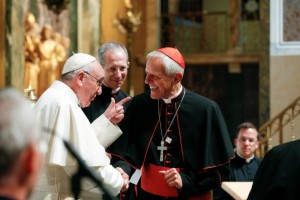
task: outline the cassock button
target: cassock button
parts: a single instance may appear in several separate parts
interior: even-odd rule
[[[167,112],[167,116],[173,115],[173,113],[171,112]]]

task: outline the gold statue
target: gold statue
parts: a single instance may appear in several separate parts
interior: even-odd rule
[[[62,37],[60,33],[54,31],[51,25],[47,24],[43,25],[41,31],[32,13],[27,13],[25,17],[25,28],[24,51],[25,58],[24,73],[24,88],[33,88],[36,92],[37,96],[39,96],[51,85],[54,80],[58,79],[61,73],[62,68],[63,64],[67,58],[67,50],[70,45],[70,40],[66,37]]]
[[[27,13],[25,17],[25,28],[24,49],[25,60],[24,71],[24,88],[28,88],[31,87],[37,89],[38,89],[38,78],[40,70],[39,67],[39,58],[37,54],[37,46],[39,42],[39,28],[34,16],[32,13]]]
[[[69,43],[64,41],[69,39],[61,36],[61,34],[56,32],[56,33],[53,34],[53,40],[55,41],[55,45],[54,50],[53,59],[57,61],[56,62],[55,65],[52,66],[50,75],[49,80],[49,84],[50,84],[55,80],[59,78],[61,74],[63,66],[64,63],[67,58],[67,54],[66,49],[70,48],[69,47]]]
[[[52,27],[48,24],[47,24],[43,26],[40,36],[42,36],[38,45],[38,55],[40,60],[39,65],[41,70],[39,76],[39,84],[38,95],[39,97],[42,93],[44,91],[50,86],[51,82],[50,78],[52,73],[57,69],[58,64],[55,58],[55,49],[56,43],[53,39],[53,31]]]

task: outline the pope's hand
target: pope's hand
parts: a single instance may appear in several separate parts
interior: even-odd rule
[[[128,190],[129,186],[129,175],[128,177],[127,173],[124,172],[122,168],[119,167],[115,168],[120,172],[122,177],[123,177],[124,181],[123,187],[121,188],[121,192],[124,192]]]
[[[104,113],[104,115],[109,119],[111,123],[116,124],[120,122],[124,117],[124,111],[123,104],[127,102],[131,99],[131,97],[127,97],[116,103],[114,98],[111,98],[111,102],[110,104]]]
[[[106,152],[107,157],[111,160],[112,157],[111,154]]]

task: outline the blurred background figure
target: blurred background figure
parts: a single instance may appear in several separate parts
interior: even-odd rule
[[[39,130],[37,121],[29,102],[20,92],[12,88],[4,88],[0,90],[0,112],[5,114],[0,114],[0,199],[14,199],[23,200],[28,199],[35,185],[42,164],[43,156],[43,152],[46,150],[40,141],[41,132]]]

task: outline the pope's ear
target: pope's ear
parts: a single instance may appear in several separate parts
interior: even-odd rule
[[[76,80],[78,84],[82,86],[83,82],[82,84],[84,77],[84,71],[83,73],[82,71],[78,73],[76,77]]]
[[[181,82],[182,78],[183,78],[183,74],[181,73],[176,73],[174,77],[174,82],[177,83]]]

